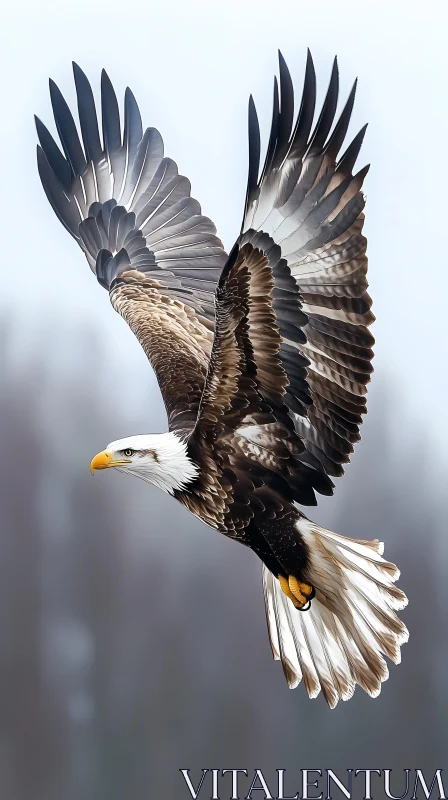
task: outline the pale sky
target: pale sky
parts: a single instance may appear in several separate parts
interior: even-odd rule
[[[249,92],[254,94],[265,142],[269,129],[273,76],[277,67],[277,47],[284,53],[300,97],[307,46],[312,49],[321,99],[326,89],[334,53],[339,57],[342,105],[356,75],[360,80],[350,132],[354,135],[366,121],[370,122],[358,165],[373,164],[365,184],[370,286],[376,318],[375,372],[394,378],[396,399],[401,403],[400,427],[408,435],[425,432],[437,455],[445,458],[447,378],[447,323],[448,267],[445,247],[448,120],[446,85],[448,70],[448,12],[446,3],[362,2],[230,2],[119,2],[95,3],[78,0],[75,5],[45,1],[12,5],[4,12],[0,37],[2,191],[0,198],[2,241],[0,312],[14,323],[17,358],[33,348],[38,336],[48,349],[49,359],[61,357],[59,341],[89,325],[97,325],[117,377],[116,402],[129,401],[129,386],[150,387],[153,397],[157,391],[137,342],[109,305],[107,295],[95,281],[80,250],[55,217],[40,186],[35,160],[34,112],[53,130],[47,78],[53,77],[74,110],[74,88],[70,61],[76,60],[88,76],[98,97],[101,67],[106,67],[120,99],[128,83],[138,99],[144,126],[157,126],[164,139],[166,152],[192,181],[192,193],[215,223],[228,250],[239,232],[245,192],[247,161],[246,115]]]

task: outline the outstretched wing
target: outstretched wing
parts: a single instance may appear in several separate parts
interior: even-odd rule
[[[81,141],[69,108],[56,84],[50,81],[51,102],[63,153],[43,123],[37,118],[39,172],[45,192],[57,216],[81,247],[99,282],[110,292],[113,305],[124,317],[138,337],[155,370],[167,409],[170,428],[190,428],[195,422],[211,345],[214,314],[214,290],[227,257],[213,223],[201,213],[200,204],[191,197],[189,180],[179,174],[175,161],[165,157],[162,138],[155,128],[143,129],[138,107],[130,89],[126,90],[124,108],[124,129],[122,133],[118,104],[112,84],[103,70],[101,82],[102,138],[100,134],[92,90],[84,73],[74,64]]]
[[[288,69],[280,53],[280,93],[275,80],[272,126],[264,166],[259,176],[260,142],[257,115],[251,99],[249,110],[249,175],[245,214],[240,242],[250,242],[264,248],[259,232],[265,232],[280,248],[289,282],[274,292],[273,305],[282,338],[282,363],[290,383],[285,401],[290,411],[296,415],[296,426],[309,452],[318,459],[328,474],[340,476],[359,436],[359,427],[366,409],[366,386],[370,379],[373,338],[367,329],[374,319],[367,287],[366,238],[362,235],[364,199],[361,189],[368,167],[352,174],[367,126],[356,135],[343,154],[339,156],[347,132],[355,96],[356,82],[341,114],[333,128],[338,98],[338,68],[335,60],[327,93],[321,112],[313,129],[316,93],[315,71],[311,57],[308,53],[303,93],[299,112],[294,126],[294,93]],[[299,289],[306,320],[300,319],[294,310],[294,295],[290,286],[291,277]],[[301,329],[303,339],[297,338],[296,327]]]
[[[264,166],[259,177],[259,131],[254,105],[250,103],[249,121],[250,163],[245,216],[241,234],[218,287],[215,338],[197,425],[191,446],[213,447],[215,461],[223,450],[223,465],[229,464],[233,477],[224,472],[224,486],[230,481],[229,498],[223,503],[222,514],[246,472],[254,484],[246,489],[249,509],[235,505],[226,523],[229,530],[257,508],[260,490],[252,480],[259,467],[263,470],[263,483],[274,490],[274,502],[294,500],[305,505],[316,504],[315,491],[331,493],[333,486],[328,475],[341,475],[359,436],[372,355],[368,326],[372,321],[366,278],[366,241],[362,234],[364,198],[360,189],[367,169],[351,175],[365,129],[358,134],[340,159],[338,154],[346,134],[353,105],[355,86],[332,132],[338,96],[338,73],[335,61],[326,100],[312,132],[315,101],[315,74],[309,54],[302,103],[293,129],[294,106],[292,84],[285,63],[280,55],[280,95],[275,82],[273,123]]]

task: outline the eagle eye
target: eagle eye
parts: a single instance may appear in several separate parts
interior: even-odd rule
[[[123,452],[124,456],[129,457],[131,457],[134,453],[135,452],[134,450],[130,448],[126,448]]]

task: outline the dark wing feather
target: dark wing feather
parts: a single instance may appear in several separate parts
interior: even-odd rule
[[[86,167],[86,159],[79,138],[74,120],[70,110],[63,96],[54,81],[49,81],[51,102],[57,130],[63,149],[66,158],[71,168],[73,176],[80,175]]]
[[[84,73],[76,63],[73,63],[73,68],[78,104],[78,111],[83,142],[85,155],[87,161],[97,162],[102,158],[103,154],[99,133],[94,100],[92,90],[89,82]]]
[[[35,116],[36,129],[41,147],[41,153],[45,153],[48,164],[54,176],[65,190],[70,190],[72,175],[70,165],[62,154],[53,138],[48,130],[38,117]]]

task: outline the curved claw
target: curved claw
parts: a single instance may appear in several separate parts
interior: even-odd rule
[[[315,588],[309,584],[301,582],[293,576],[286,578],[280,575],[278,577],[282,590],[291,601],[296,609],[302,611],[310,610],[311,602],[315,595]]]

